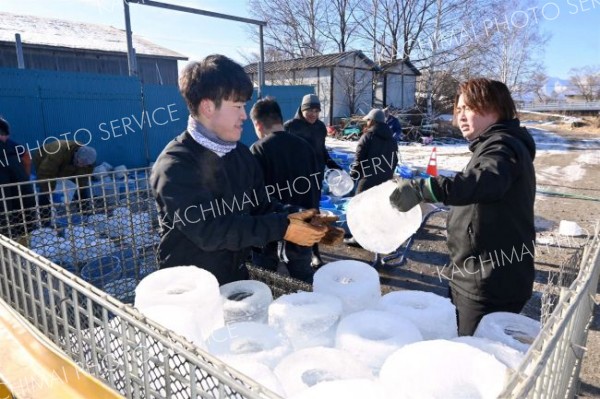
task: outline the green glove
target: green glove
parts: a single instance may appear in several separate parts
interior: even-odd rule
[[[422,179],[403,179],[398,182],[398,186],[389,197],[391,205],[396,209],[402,212],[406,212],[408,211],[423,201],[423,195],[421,187],[421,183]]]

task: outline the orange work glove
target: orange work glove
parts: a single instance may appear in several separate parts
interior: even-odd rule
[[[324,236],[319,243],[326,245],[337,245],[342,244],[345,233],[344,229],[335,226],[332,224],[340,219],[334,215],[330,216],[318,214],[311,219],[311,224],[317,226],[323,226],[327,227],[327,232]]]
[[[342,244],[345,235],[345,231],[343,228],[332,226],[327,226],[327,232],[324,236],[319,243],[326,245],[338,245]]]
[[[298,245],[309,247],[318,242],[324,237],[327,232],[327,226],[315,226],[308,223],[316,213],[315,209],[306,211],[295,213],[288,215],[289,224],[284,237],[285,240]]]

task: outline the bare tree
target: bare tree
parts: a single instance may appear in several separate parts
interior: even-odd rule
[[[548,37],[541,32],[539,23],[533,23],[523,20],[519,20],[520,15],[514,11],[531,9],[533,4],[530,0],[524,1],[516,0],[509,0],[505,2],[495,4],[495,21],[505,21],[500,24],[496,23],[487,34],[494,47],[489,51],[484,52],[481,56],[485,57],[486,62],[482,63],[484,75],[503,81],[513,93],[519,95],[527,92],[530,87],[528,83],[538,71],[542,69],[541,56]]]
[[[318,25],[321,27],[321,33],[328,39],[335,44],[335,49],[339,52],[346,52],[356,36],[356,31],[359,26],[354,15],[360,0],[331,0],[325,2],[324,22]]]
[[[583,96],[586,101],[592,101],[600,99],[600,65],[593,66],[586,66],[579,68],[574,68],[569,71],[570,78],[570,82],[578,92],[579,94]]]
[[[374,61],[393,61],[399,59],[410,59],[413,48],[417,45],[417,40],[427,25],[433,21],[429,10],[436,0],[407,0],[402,2],[394,0],[374,0],[360,5],[359,10],[355,15],[357,22],[361,24],[361,37],[372,43],[374,48],[379,48],[379,51],[374,51]]]
[[[275,54],[283,55],[287,58],[297,58],[321,54],[325,46],[325,42],[318,33],[322,30],[319,25],[324,19],[324,0],[249,0],[250,14],[257,18],[266,20],[267,24],[264,30],[265,49],[273,49]],[[251,29],[250,34],[258,41],[258,33]]]
[[[545,91],[545,87],[548,81],[548,77],[546,73],[542,70],[541,70],[534,73],[529,84],[529,91],[535,96],[536,100],[542,102],[547,101],[549,97]]]

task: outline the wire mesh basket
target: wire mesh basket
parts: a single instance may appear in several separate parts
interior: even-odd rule
[[[97,175],[77,176],[77,188],[67,184],[59,184],[63,179],[30,182],[0,186],[0,205],[4,211],[0,217],[0,297],[29,321],[83,368],[129,398],[279,398],[277,395],[181,337],[142,315],[130,306],[136,284],[157,268],[156,256],[159,230],[158,216],[148,183],[150,169],[144,168]],[[552,291],[546,292],[548,309],[542,310],[547,321],[524,362],[507,384],[502,397],[512,397],[515,391],[519,397],[564,397],[574,393],[582,355],[565,348],[584,346],[591,316],[591,293],[600,274],[600,241],[598,229],[581,257],[574,257],[560,273]],[[271,288],[274,297],[298,291],[311,291],[311,285],[248,265],[252,279],[264,282]]]
[[[148,186],[149,169],[77,177],[79,193],[57,180],[53,186],[58,188],[45,198],[41,186],[51,180],[0,187],[7,212],[2,217],[2,233],[14,241],[1,236],[0,296],[22,314],[83,368],[104,381],[127,397],[136,398],[257,398],[279,397],[176,334],[151,321],[126,304],[133,304],[135,287],[140,280],[157,268],[156,254],[159,237],[158,215]],[[300,290],[311,290],[311,285],[248,265],[252,279],[263,281],[272,288],[274,297]],[[26,198],[19,198],[20,205],[36,202],[34,209],[6,204],[16,198],[8,194],[11,189]],[[21,189],[24,185],[34,186],[28,195]]]

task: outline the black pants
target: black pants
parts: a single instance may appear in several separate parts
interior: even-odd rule
[[[520,313],[527,301],[522,301],[498,304],[490,302],[481,302],[466,297],[458,293],[451,288],[449,290],[451,302],[456,306],[456,314],[458,326],[458,336],[468,336],[473,335],[479,323],[484,316],[490,313],[502,311],[505,312]]]
[[[312,285],[314,272],[311,266],[311,247],[302,247],[287,243],[288,248],[287,255],[288,261],[284,263],[289,271],[290,277],[301,280]],[[265,248],[254,250],[252,254],[252,259],[254,264],[262,268],[276,272],[280,261],[278,253],[277,243],[269,243]]]

